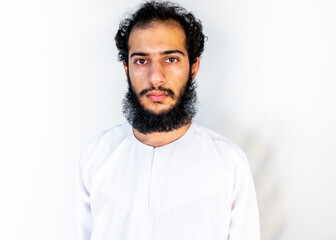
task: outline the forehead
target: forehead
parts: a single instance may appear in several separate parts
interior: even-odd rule
[[[148,23],[139,25],[135,25],[130,34],[129,41],[128,40],[129,51],[144,51],[149,50],[153,51],[177,49],[186,51],[186,36],[183,27],[177,21],[173,20],[159,21],[161,20],[154,20]]]

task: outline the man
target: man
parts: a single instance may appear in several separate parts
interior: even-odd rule
[[[201,22],[178,5],[167,2],[146,2],[135,13],[121,23],[115,38],[116,43],[129,85],[129,90],[123,102],[123,111],[128,123],[117,126],[102,133],[91,142],[80,163],[77,211],[77,220],[73,239],[88,240],[151,240],[195,240],[199,239],[210,240],[228,239],[235,240],[252,240],[259,239],[259,227],[257,206],[253,183],[245,154],[236,146],[224,138],[192,120],[196,112],[196,97],[194,81],[201,63],[199,58],[203,51],[205,37],[202,32]]]

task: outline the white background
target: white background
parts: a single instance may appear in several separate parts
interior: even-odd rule
[[[199,74],[197,78],[199,98],[201,103],[197,120],[220,133],[241,146],[248,156],[255,181],[260,210],[262,239],[299,240],[336,239],[336,162],[334,149],[336,145],[336,96],[336,2],[332,0],[265,0],[245,1],[185,0],[180,3],[196,14],[204,23],[204,32],[208,36]],[[121,64],[116,59],[117,54],[113,39],[119,23],[125,12],[137,5],[137,1],[89,0],[85,1],[65,0],[8,1],[0,4],[0,218],[0,238],[8,240],[56,240],[65,239],[69,213],[73,207],[72,198],[76,165],[87,142],[98,132],[124,121],[121,111],[120,103],[126,91],[126,81]]]

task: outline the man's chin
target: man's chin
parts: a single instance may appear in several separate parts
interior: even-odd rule
[[[175,106],[176,105],[174,105],[167,107],[163,106],[163,104],[154,104],[156,105],[150,108],[145,107],[142,105],[141,105],[143,108],[144,109],[150,113],[157,116],[163,115],[167,113],[172,110]]]

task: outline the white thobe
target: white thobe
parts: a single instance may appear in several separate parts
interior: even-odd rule
[[[235,145],[221,136],[198,123],[193,122],[187,132],[179,139],[161,147],[153,147],[143,144],[134,137],[131,126],[127,123],[115,127],[104,132],[91,141],[79,164],[78,185],[76,209],[76,220],[71,230],[72,234],[71,240],[196,240],[259,240],[259,224],[257,204],[254,187],[247,159],[244,153]]]

